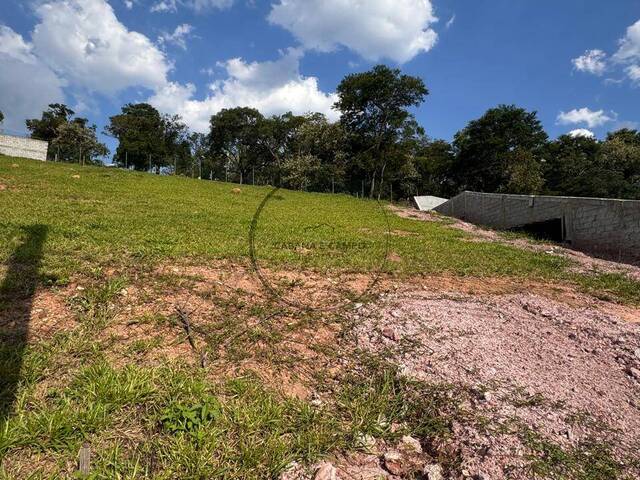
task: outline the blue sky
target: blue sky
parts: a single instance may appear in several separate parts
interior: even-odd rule
[[[0,17],[0,103],[7,131],[24,131],[24,117],[38,116],[47,103],[62,100],[101,128],[126,102],[149,101],[164,112],[180,114],[194,130],[206,130],[209,116],[222,108],[247,104],[268,113],[321,111],[337,119],[331,108],[335,87],[345,74],[365,70],[379,62],[399,67],[406,73],[422,77],[431,92],[425,103],[414,112],[431,137],[449,139],[468,122],[499,103],[512,103],[537,112],[551,138],[572,131],[603,137],[607,131],[626,126],[637,128],[640,123],[640,2],[636,0],[595,1],[581,0],[179,0],[3,0]]]

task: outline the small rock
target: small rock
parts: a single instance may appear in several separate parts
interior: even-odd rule
[[[406,435],[402,437],[401,442],[402,447],[407,450],[416,453],[422,453],[422,448],[420,442],[416,438]]]
[[[334,466],[328,462],[323,462],[316,471],[314,475],[314,480],[336,480],[336,470]]]
[[[395,318],[400,318],[401,316],[401,312],[397,310],[394,310],[390,312],[390,315]]]
[[[441,480],[443,479],[441,466],[437,464],[428,464],[423,469],[423,476],[428,480]]]
[[[85,288],[81,286],[77,286],[76,289],[76,290],[81,291],[85,290]]]
[[[73,177],[71,178],[78,179],[80,178],[80,175],[76,174],[71,176]]]
[[[640,348],[639,348],[634,351],[634,353],[635,357],[639,359],[640,359]]]
[[[382,328],[382,335],[387,338],[394,341],[398,341],[399,337],[398,333],[397,333],[396,329],[390,326],[389,326]]]
[[[494,398],[492,393],[488,391],[482,391],[480,395],[481,400],[485,402],[491,402],[493,399]]]
[[[478,472],[474,477],[475,480],[490,480],[490,478],[486,473],[482,472]]]
[[[384,462],[384,466],[392,475],[402,476],[404,472],[402,457],[400,453],[396,451],[389,451],[384,454],[383,458]]]
[[[627,369],[627,373],[632,377],[639,381],[640,381],[640,370],[636,368],[632,367],[630,367]]]
[[[354,308],[355,310],[359,310],[358,309],[362,308],[363,304],[361,303],[355,303]]]
[[[376,445],[376,440],[373,436],[369,435],[362,434],[358,434],[356,438],[356,443],[359,447],[363,448],[368,451],[371,451]]]

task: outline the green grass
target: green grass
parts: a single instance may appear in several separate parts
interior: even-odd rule
[[[451,424],[458,416],[467,393],[451,386],[409,381],[380,359],[357,352],[340,350],[340,343],[306,345],[330,364],[349,363],[335,375],[295,354],[286,341],[292,333],[309,332],[332,323],[341,329],[338,339],[348,337],[349,324],[337,314],[291,311],[269,298],[256,298],[239,287],[191,292],[217,308],[218,316],[199,328],[199,348],[206,350],[210,364],[231,370],[247,358],[275,370],[309,369],[310,386],[325,399],[320,406],[285,396],[243,369],[225,376],[213,367],[201,368],[182,360],[148,359],[146,354],[183,342],[184,332],[171,313],[154,311],[126,313],[124,289],[129,286],[139,294],[138,302],[167,297],[198,282],[187,276],[153,271],[159,264],[205,264],[223,259],[248,266],[250,224],[270,187],[241,186],[241,194],[231,193],[235,185],[90,167],[0,157],[0,263],[7,265],[7,273],[0,271],[0,314],[5,321],[30,315],[33,291],[78,281],[84,286],[65,300],[73,313],[67,328],[28,342],[27,328],[16,327],[0,333],[0,478],[71,478],[80,446],[88,441],[93,453],[91,478],[218,478],[241,479],[275,478],[291,461],[310,462],[339,450],[355,448],[364,434],[391,441],[406,433],[420,438],[426,450],[451,434]],[[595,295],[618,301],[640,303],[638,283],[620,275],[574,275],[565,259],[493,243],[475,241],[444,223],[415,221],[394,216],[377,203],[347,196],[279,191],[264,206],[254,234],[259,264],[273,268],[368,272],[381,268],[394,275],[437,274],[508,277],[572,282]],[[535,472],[573,475],[593,453],[599,462],[580,479],[603,473],[616,477],[618,468],[603,451],[565,452],[532,437],[531,448],[540,454],[531,461]],[[117,323],[119,327],[147,329],[125,345],[103,330]],[[456,455],[437,460],[455,472]],[[390,251],[397,261],[382,262]],[[279,325],[279,316],[291,320]]]
[[[0,478],[60,478],[69,478],[74,472],[76,455],[83,444],[90,444],[92,452],[92,479],[130,478],[185,479],[219,478],[240,479],[274,478],[293,461],[310,462],[341,449],[353,447],[355,438],[368,434],[380,439],[393,440],[404,434],[412,434],[431,440],[448,436],[458,400],[449,397],[450,387],[438,388],[400,378],[392,367],[379,364],[373,369],[352,374],[332,387],[336,401],[317,406],[294,398],[284,398],[250,374],[215,381],[207,371],[179,362],[166,363],[153,367],[131,365],[115,368],[101,357],[103,344],[93,342],[92,349],[75,350],[78,339],[91,334],[85,325],[70,335],[62,335],[29,348],[26,354],[26,369],[32,372],[26,376],[12,416],[0,425]],[[75,368],[67,368],[44,388],[35,386],[63,364],[71,352],[78,362]],[[398,430],[391,429],[394,424],[404,426]]]
[[[75,273],[96,274],[106,265],[148,264],[164,260],[247,259],[249,227],[255,211],[270,189],[266,187],[243,186],[241,194],[232,194],[232,184],[151,175],[97,167],[83,167],[0,157],[0,180],[7,188],[0,192],[3,214],[0,220],[0,261],[6,260],[20,241],[23,227],[35,224],[47,225],[48,231],[43,258],[44,275],[53,283],[64,283]],[[377,202],[355,199],[351,196],[308,193],[280,190],[265,206],[256,228],[256,250],[259,261],[271,265],[301,267],[317,269],[340,268],[363,271],[380,268],[387,249],[399,255],[401,262],[388,262],[386,267],[404,273],[448,273],[483,276],[502,275],[552,277],[565,266],[564,260],[492,243],[467,242],[464,233],[439,224],[403,219],[384,211]]]

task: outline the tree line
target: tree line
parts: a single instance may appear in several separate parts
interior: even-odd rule
[[[374,198],[398,199],[420,194],[450,197],[464,190],[509,193],[607,197],[640,199],[640,131],[624,129],[609,133],[603,141],[583,136],[564,135],[550,141],[535,113],[512,105],[498,105],[455,134],[452,142],[429,138],[410,110],[423,103],[429,92],[422,80],[380,64],[369,71],[346,76],[337,87],[338,100],[334,106],[341,114],[339,122],[331,122],[321,113],[265,116],[256,109],[245,107],[225,109],[212,116],[208,134],[191,133],[179,116],[163,114],[147,103],[126,104],[120,113],[111,117],[103,132],[119,140],[112,162],[123,168],[242,183],[267,184],[302,190],[325,192],[344,192]],[[32,137],[51,141],[50,154],[59,160],[94,163],[107,153],[106,147],[96,140],[95,128],[64,105],[54,104],[38,119],[26,120]]]

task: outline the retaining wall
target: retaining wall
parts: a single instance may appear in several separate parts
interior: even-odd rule
[[[576,249],[599,253],[606,253],[621,258],[640,259],[640,201],[628,200],[570,197],[514,195],[481,193],[466,191],[435,208],[437,212],[473,223],[499,229],[509,229],[549,220],[558,219],[562,220],[564,240]]]
[[[0,134],[0,153],[8,156],[29,158],[37,160],[46,161],[47,158],[48,142],[29,138]]]

